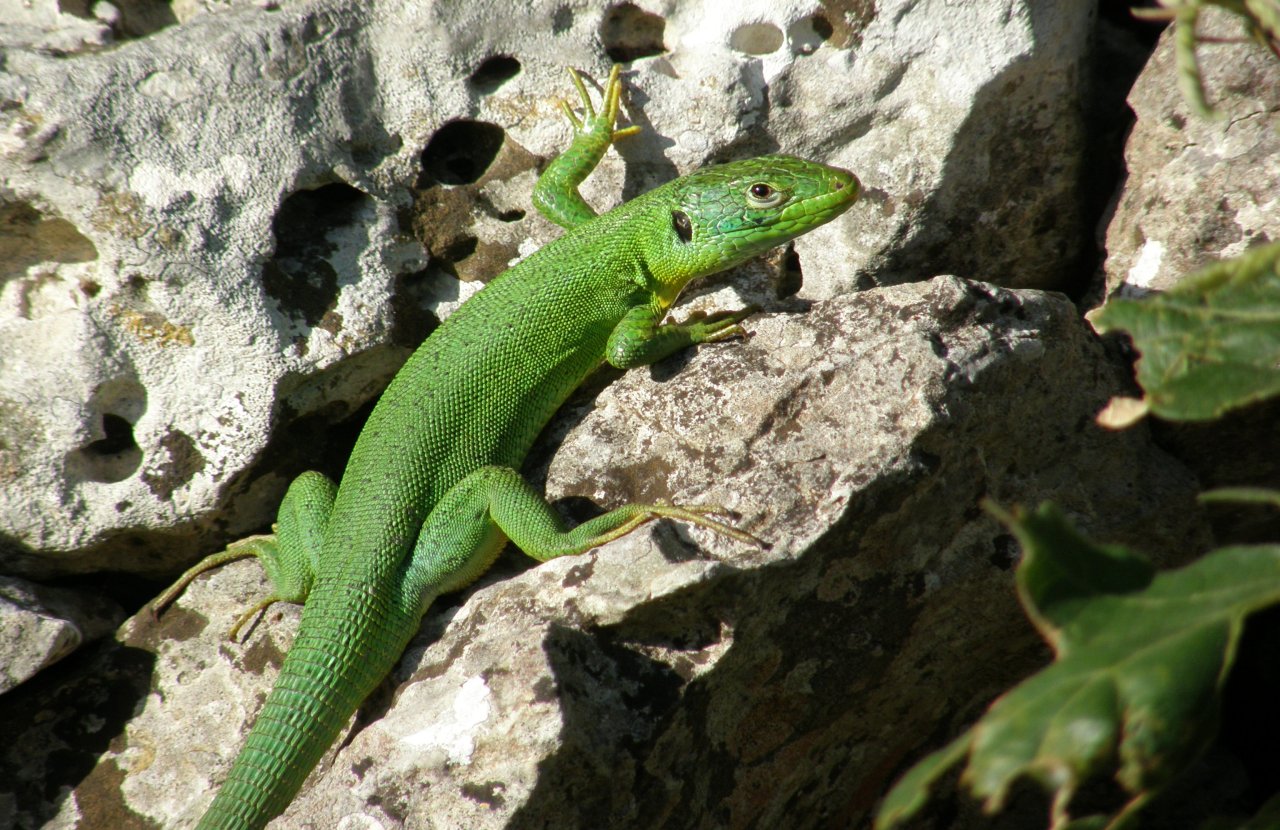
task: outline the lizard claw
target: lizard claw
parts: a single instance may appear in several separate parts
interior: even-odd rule
[[[721,516],[728,518],[737,518],[737,514],[721,505],[712,504],[708,505],[678,506],[663,502],[652,505],[649,509],[652,516],[677,519],[712,531],[744,543],[755,545],[767,550],[772,546],[767,542],[735,526],[708,517]]]
[[[758,311],[758,307],[753,305],[738,311],[722,311],[709,314],[699,311],[692,312],[682,325],[699,330],[698,342],[709,343],[740,337],[744,340],[750,339],[750,334],[740,323]]]
[[[574,127],[575,133],[597,134],[604,133],[608,135],[610,142],[638,133],[642,128],[637,125],[614,129],[621,110],[621,99],[622,85],[620,76],[621,64],[613,64],[602,95],[601,108],[598,113],[582,79],[587,76],[579,70],[571,68],[568,71],[578,94],[585,118],[580,118],[575,114],[571,105],[565,101],[560,101],[560,107]]]

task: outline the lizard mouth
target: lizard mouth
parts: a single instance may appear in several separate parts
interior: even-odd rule
[[[800,203],[808,208],[807,214],[812,217],[822,216],[821,221],[827,221],[847,209],[860,197],[861,183],[852,172],[841,168],[826,166],[827,191]]]
[[[782,234],[800,234],[832,220],[847,210],[859,198],[861,191],[860,181],[852,172],[836,167],[823,165],[823,183],[815,194],[796,201],[785,209],[774,225],[775,229]]]

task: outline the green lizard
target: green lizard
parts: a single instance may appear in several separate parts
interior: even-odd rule
[[[538,433],[571,392],[604,361],[622,368],[649,364],[690,345],[740,336],[750,310],[663,324],[664,314],[690,280],[728,268],[839,216],[858,198],[860,184],[850,172],[777,154],[708,168],[668,183],[598,216],[576,190],[615,139],[639,128],[615,129],[621,90],[618,65],[613,67],[597,114],[578,73],[571,73],[587,116],[581,121],[563,104],[575,131],[570,148],[551,163],[536,185],[533,202],[567,233],[501,275],[457,310],[421,345],[387,387],[358,438],[339,487],[316,472],[303,473],[288,488],[272,535],[244,540],[194,566],[153,604],[163,609],[198,573],[233,559],[256,554],[273,584],[274,593],[241,617],[235,628],[273,601],[305,602],[300,626],[275,683],[225,781],[200,823],[199,828],[259,828],[284,810],[354,711],[394,666],[434,597],[467,586],[489,567],[509,539],[537,561],[585,552],[660,516],[682,520],[745,542],[757,539],[712,517],[719,508],[627,504],[566,531],[552,508],[517,472]]]

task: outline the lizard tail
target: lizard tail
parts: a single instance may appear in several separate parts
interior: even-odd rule
[[[420,617],[409,619],[392,608],[370,608],[379,601],[366,593],[356,607],[340,608],[340,603],[307,604],[295,643],[289,651],[279,675],[225,781],[199,823],[198,830],[258,830],[288,806],[310,772],[345,727],[351,715],[395,665],[419,623]],[[377,626],[359,625],[372,615],[388,622]]]

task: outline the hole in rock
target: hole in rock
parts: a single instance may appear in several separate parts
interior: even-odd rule
[[[424,187],[436,183],[448,185],[460,185],[473,183],[481,177],[494,161],[502,147],[505,134],[501,127],[487,122],[460,120],[445,125],[434,135],[422,153],[422,176],[418,185]]]
[[[811,54],[832,37],[834,31],[829,21],[821,15],[814,15],[797,21],[788,28],[787,39],[793,51],[799,54]]]
[[[789,243],[786,248],[783,255],[776,290],[776,295],[780,300],[797,294],[803,285],[803,275],[800,260],[793,243]]]
[[[469,82],[475,89],[483,94],[491,94],[519,73],[522,67],[520,63],[516,58],[506,55],[498,55],[486,59],[469,78]]]
[[[140,38],[180,22],[171,0],[112,0],[106,3],[95,0],[60,0],[56,5],[59,12],[110,25],[119,39]]]
[[[263,282],[265,290],[279,305],[282,312],[302,317],[310,327],[319,324],[326,313],[332,310],[339,294],[338,266],[335,262],[345,244],[358,244],[366,240],[358,219],[362,209],[372,205],[369,196],[344,183],[334,183],[316,189],[296,192],[283,201],[272,225],[277,244],[274,256],[263,267]],[[353,238],[344,240],[342,231],[352,231]]]
[[[29,267],[43,262],[62,263],[76,263],[94,261],[99,257],[94,244],[70,222],[57,216],[48,216],[26,202],[0,203],[0,282],[25,275]]]
[[[731,35],[729,43],[731,48],[738,52],[750,55],[766,55],[777,51],[784,43],[784,34],[777,26],[767,23],[753,23],[738,27]]]
[[[666,51],[664,42],[665,20],[659,16],[645,11],[631,3],[624,3],[608,10],[602,21],[600,36],[606,52],[612,61],[620,63],[628,62],[639,58],[659,55]]]
[[[124,418],[107,412],[102,418],[104,437],[92,442],[85,447],[86,452],[97,455],[114,455],[137,447],[132,432],[132,425]]]
[[[132,423],[122,416],[109,412],[103,414],[101,423],[103,436],[89,443],[76,453],[81,467],[80,474],[84,479],[106,483],[122,481],[130,477],[140,466],[142,459],[142,452],[135,441]]]

